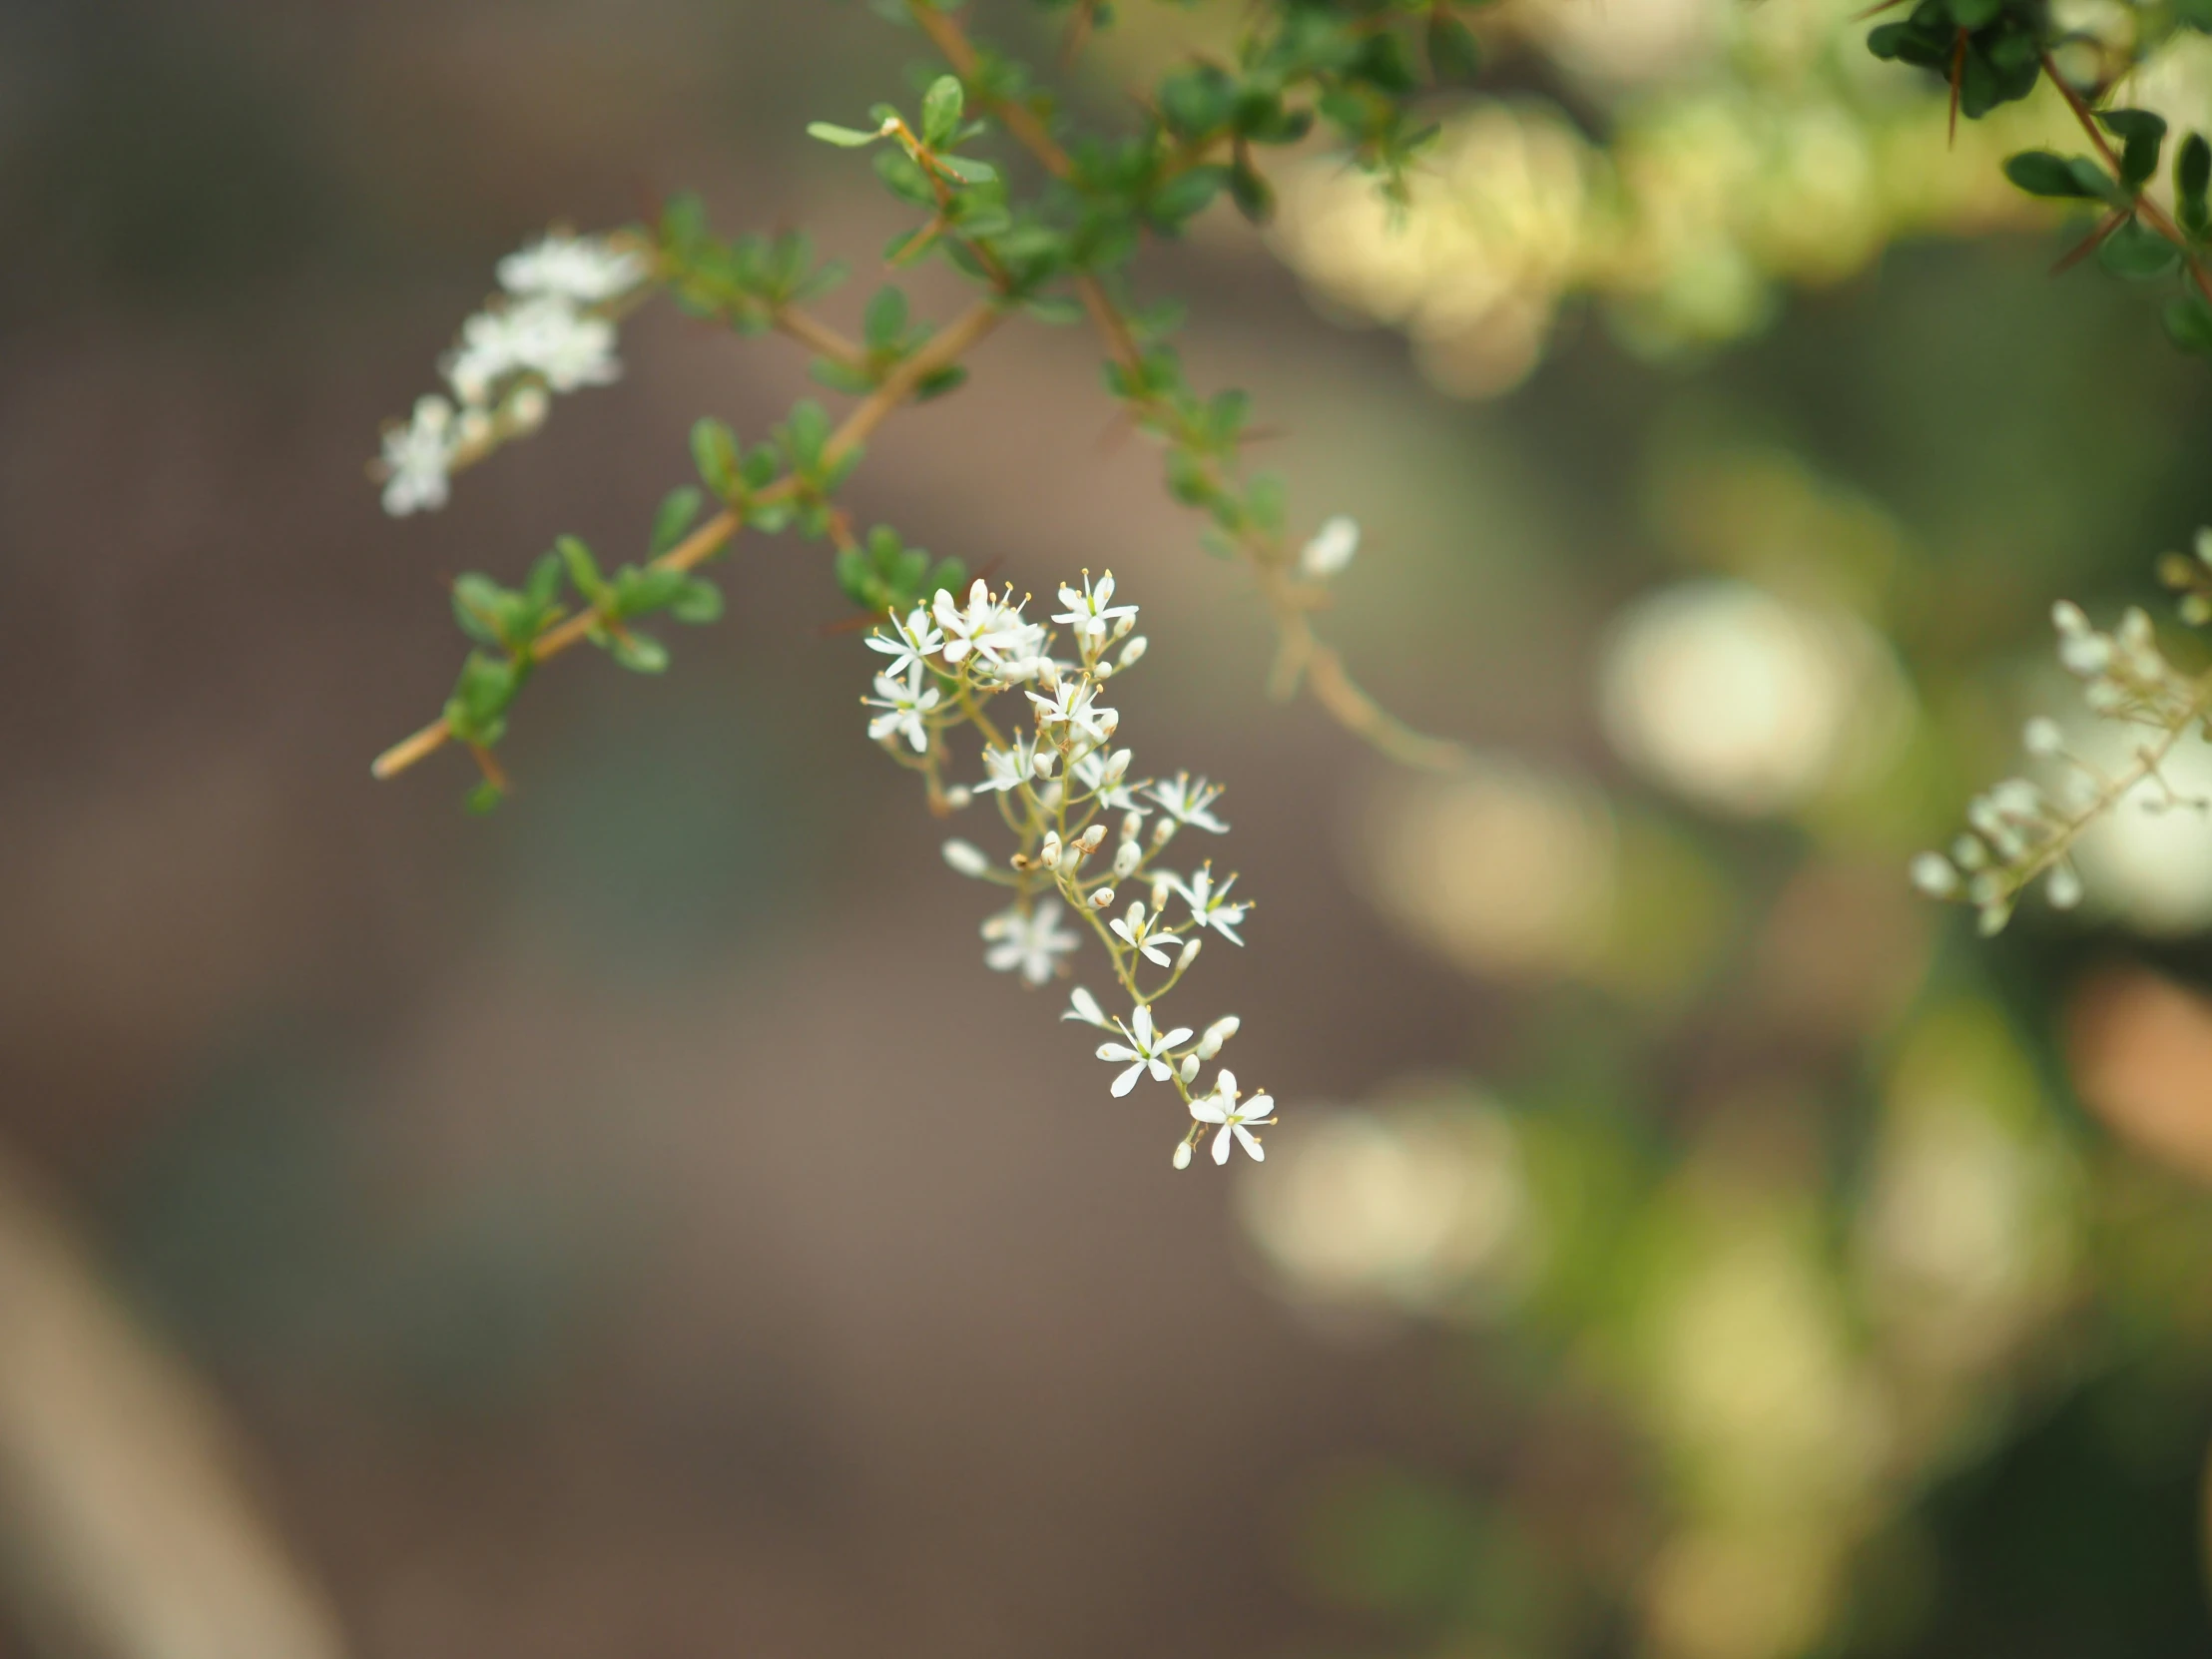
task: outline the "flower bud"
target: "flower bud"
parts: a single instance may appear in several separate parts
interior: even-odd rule
[[[1202,938],[1194,936],[1186,942],[1179,954],[1175,970],[1179,972],[1185,969],[1195,960],[1204,942]]]
[[[980,849],[964,839],[949,839],[942,844],[942,854],[946,862],[959,873],[970,876],[983,876],[989,868],[988,859]]]
[[[1119,844],[1113,863],[1113,872],[1117,878],[1125,877],[1142,861],[1143,851],[1141,843],[1134,839],[1126,839]]]
[[[1152,834],[1153,844],[1157,847],[1165,846],[1177,831],[1178,826],[1177,821],[1171,817],[1163,817],[1154,828]]]
[[[1144,655],[1147,648],[1147,639],[1142,635],[1129,640],[1119,655],[1116,666],[1120,670],[1126,670],[1134,666]]]
[[[1155,912],[1162,912],[1173,889],[1168,878],[1164,873],[1155,877],[1150,894],[1152,907]]]
[[[1121,827],[1121,836],[1125,839],[1136,839],[1142,831],[1143,814],[1137,811],[1132,811],[1125,814]]]
[[[1197,1077],[1202,1061],[1201,1056],[1195,1053],[1184,1056],[1178,1067],[1178,1075],[1186,1085]]]
[[[1061,858],[1062,843],[1056,830],[1048,830],[1039,853],[1039,860],[1046,868],[1057,868]]]
[[[1190,1142],[1186,1141],[1178,1144],[1173,1155],[1172,1163],[1174,1168],[1180,1171],[1188,1168],[1192,1160],[1192,1148]]]
[[[1911,879],[1916,888],[1928,896],[1939,898],[1950,896],[1959,885],[1956,868],[1938,852],[1922,852],[1913,859],[1910,866]]]
[[[1106,709],[1098,712],[1098,729],[1109,738],[1118,728],[1120,717],[1118,709]]]
[[[2063,734],[2056,722],[2046,717],[2038,716],[2028,721],[2023,730],[2023,746],[2029,754],[2043,758],[2050,758],[2062,755],[2064,748]]]
[[[544,388],[533,383],[525,383],[517,388],[507,400],[505,411],[508,420],[518,433],[528,433],[542,425],[549,411],[549,397]]]
[[[1085,852],[1095,851],[1105,838],[1106,830],[1104,825],[1094,823],[1079,837],[1077,843]]]
[[[1105,762],[1102,772],[1102,782],[1109,787],[1119,784],[1126,775],[1133,758],[1133,750],[1125,748],[1113,753]]]
[[[1093,907],[1102,910],[1108,908],[1114,900],[1116,890],[1111,886],[1102,886],[1094,891],[1089,901]]]
[[[945,807],[951,811],[960,811],[969,806],[973,799],[971,790],[966,785],[953,785],[944,791],[943,800]]]
[[[1134,613],[1122,615],[1116,619],[1114,631],[1114,638],[1119,639],[1129,634],[1134,627],[1136,619]]]

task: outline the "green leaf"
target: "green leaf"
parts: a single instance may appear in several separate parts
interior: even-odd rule
[[[878,580],[866,556],[855,548],[839,549],[833,562],[833,573],[840,589],[855,605],[872,609],[871,600]]]
[[[2169,303],[2164,312],[2164,322],[2170,337],[2183,349],[2212,355],[2212,309],[2200,294],[2190,293]]]
[[[2106,128],[2124,139],[2120,175],[2123,185],[2133,191],[2156,174],[2167,126],[2164,118],[2152,112],[2133,109],[2100,112],[2098,118]]]
[[[832,428],[830,417],[822,405],[811,399],[802,399],[795,404],[783,430],[787,451],[798,470],[811,472],[818,467]]]
[[[998,176],[994,168],[980,160],[951,156],[940,156],[935,159],[941,169],[963,183],[970,185],[982,185],[995,182]]]
[[[1231,195],[1239,211],[1247,221],[1256,224],[1265,224],[1272,220],[1275,210],[1275,195],[1272,188],[1258,172],[1248,165],[1240,164],[1232,172],[1230,183]]]
[[[902,290],[892,285],[885,285],[877,290],[866,306],[863,318],[863,338],[869,349],[888,352],[897,346],[905,333],[909,312],[908,302]]]
[[[2102,192],[2085,188],[2074,164],[2075,159],[2063,158],[2051,152],[2038,150],[2017,153],[2002,164],[2005,175],[2017,188],[2037,197],[2063,199],[2096,199]]]
[[[1431,77],[1439,83],[1464,83],[1475,78],[1481,69],[1481,51],[1479,43],[1471,30],[1447,11],[1440,8],[1431,13],[1427,30],[1426,45]],[[1996,0],[1985,0],[1993,6]]]
[[[1081,322],[1085,314],[1081,303],[1072,297],[1058,294],[1039,294],[1031,297],[1024,302],[1024,308],[1036,319],[1052,325],[1068,325]]]
[[[812,138],[842,148],[859,148],[873,143],[884,135],[877,131],[861,131],[820,121],[808,124],[807,131]]]
[[[2208,225],[2207,188],[2212,182],[2212,147],[2200,133],[2191,133],[2180,147],[2175,162],[2175,177],[2178,212],[2183,227],[2194,235],[2201,235]]]
[[[924,402],[949,393],[965,382],[968,375],[967,367],[959,364],[948,364],[926,374],[916,383],[913,394],[915,402]]]
[[[503,645],[500,625],[508,594],[488,577],[478,573],[465,573],[455,579],[450,593],[453,613],[460,628],[470,638],[486,645]]]
[[[956,557],[949,557],[939,562],[924,580],[919,598],[931,599],[937,591],[949,591],[957,598],[968,582],[968,572],[964,562]]]
[[[560,596],[565,569],[559,554],[549,552],[538,559],[532,566],[523,588],[523,596],[541,621],[552,610]]]
[[[922,102],[922,142],[931,149],[940,149],[954,141],[964,112],[964,94],[959,80],[950,74],[938,77],[928,88]]]
[[[712,582],[702,579],[693,579],[680,589],[668,607],[669,614],[680,622],[697,625],[712,623],[724,614],[725,605],[723,591]]]
[[[728,500],[740,493],[742,486],[739,443],[733,430],[725,423],[712,417],[701,417],[691,429],[691,447],[694,460],[703,481],[718,499]]]
[[[699,513],[702,503],[701,491],[689,486],[679,486],[671,491],[664,499],[656,513],[649,545],[650,556],[657,557],[675,547],[684,537]]]
[[[517,695],[527,671],[524,664],[473,650],[465,661],[443,712],[449,729],[459,741],[489,746],[497,741],[503,729],[502,717]]]
[[[1229,169],[1217,166],[1192,168],[1171,179],[1154,192],[1147,205],[1151,218],[1172,229],[1205,209],[1229,182]]]
[[[669,667],[670,655],[665,645],[651,635],[631,630],[607,633],[607,647],[614,660],[621,666],[633,672],[643,674],[661,674]]]
[[[2133,218],[2103,239],[2097,250],[2099,264],[2110,274],[2130,279],[2150,279],[2166,276],[2178,268],[2181,262],[2181,251],[2165,238]]]
[[[663,609],[670,605],[692,580],[686,572],[664,566],[626,567],[617,574],[614,586],[616,597],[615,611],[618,617],[625,618]]]
[[[564,534],[556,540],[556,549],[567,567],[571,581],[581,595],[595,608],[602,608],[612,597],[612,592],[602,577],[588,547],[579,538]]]

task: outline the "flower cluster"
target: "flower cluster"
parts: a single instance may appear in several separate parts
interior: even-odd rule
[[[2071,908],[2084,893],[2070,854],[2083,831],[2145,786],[2152,792],[2138,803],[2147,812],[2208,805],[2180,795],[2161,770],[2177,743],[2212,717],[2212,674],[2191,676],[2175,668],[2160,651],[2150,617],[2131,607],[2111,633],[2096,631],[2078,607],[2062,600],[2053,609],[2058,661],[2083,685],[2083,702],[2096,719],[2129,732],[2128,764],[2109,771],[2077,753],[2056,721],[2040,716],[2026,722],[2022,745],[2031,757],[2060,769],[2056,785],[2048,789],[2026,778],[2006,779],[1972,800],[1966,813],[1969,828],[1947,852],[1924,851],[1910,865],[1914,884],[1934,898],[1961,898],[1975,907],[1984,934],[2002,929],[2020,893],[2039,876],[2054,907]],[[2212,530],[2197,535],[2195,560],[2169,554],[2160,567],[2169,585],[2188,589],[2181,612],[2190,621],[2208,614],[2203,596],[2212,589]]]
[[[1215,813],[1222,787],[1185,773],[1154,781],[1133,775],[1131,750],[1114,747],[1120,712],[1099,702],[1107,684],[1145,654],[1134,605],[1117,602],[1114,578],[1059,588],[1072,659],[1055,656],[1056,633],[1023,617],[1023,604],[977,580],[962,600],[940,588],[929,605],[888,617],[866,642],[887,659],[866,699],[868,735],[900,764],[921,774],[937,811],[960,812],[991,796],[1016,847],[1000,862],[964,838],[945,842],[944,857],[959,872],[1010,889],[1010,903],[982,923],[986,965],[1040,986],[1064,973],[1087,928],[1102,947],[1129,1014],[1112,1016],[1089,989],[1075,987],[1064,1016],[1105,1032],[1096,1054],[1116,1069],[1108,1092],[1126,1098],[1147,1078],[1173,1087],[1191,1119],[1172,1161],[1183,1169],[1208,1129],[1216,1164],[1241,1145],[1254,1160],[1265,1156],[1255,1129],[1274,1121],[1271,1095],[1243,1092],[1226,1066],[1202,1089],[1199,1074],[1240,1027],[1236,1015],[1223,1016],[1200,1030],[1159,1021],[1155,1012],[1196,960],[1209,930],[1237,944],[1251,904],[1205,859],[1181,874],[1161,861],[1185,830],[1219,836],[1230,828]],[[955,782],[951,735],[971,726],[981,740],[979,780]],[[1004,699],[1022,710],[1002,727],[991,706]]]
[[[444,506],[451,472],[536,429],[548,412],[550,394],[613,381],[621,370],[614,352],[616,310],[653,273],[647,253],[623,239],[568,236],[555,233],[501,260],[497,269],[502,294],[463,323],[458,343],[440,364],[452,397],[431,393],[418,399],[408,420],[388,425],[374,470],[383,483],[382,506],[395,517]]]

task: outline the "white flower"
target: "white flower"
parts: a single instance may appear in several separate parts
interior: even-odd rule
[[[1142,900],[1133,900],[1124,916],[1112,920],[1109,924],[1113,932],[1155,965],[1168,968],[1172,963],[1164,947],[1181,943],[1177,935],[1159,929],[1157,912],[1149,916]]]
[[[1249,901],[1229,902],[1227,893],[1237,877],[1233,874],[1216,889],[1213,885],[1209,860],[1186,882],[1179,878],[1170,877],[1174,888],[1189,903],[1191,923],[1202,928],[1210,926],[1240,946],[1244,943],[1235,930],[1243,921],[1250,907]]]
[[[526,300],[509,308],[505,314],[506,347],[516,368],[540,374],[554,391],[567,392],[588,384],[606,384],[619,377],[620,366],[613,353],[617,330],[606,318],[580,313],[563,298],[541,297]]]
[[[1135,605],[1111,606],[1115,586],[1110,570],[1100,578],[1095,589],[1086,571],[1081,591],[1068,584],[1058,589],[1061,602],[1069,609],[1053,616],[1052,621],[1072,624],[1077,637],[1088,651],[1094,651],[1104,642],[1117,619],[1128,618],[1132,626],[1137,613]]]
[[[1046,983],[1057,970],[1057,958],[1078,947],[1080,936],[1060,925],[1062,906],[1056,898],[1040,899],[1033,910],[1025,914],[1019,903],[986,919],[981,926],[981,936],[991,943],[985,954],[986,965],[994,971],[1018,971],[1032,986]]]
[[[1194,782],[1187,773],[1178,773],[1175,779],[1149,785],[1149,792],[1153,800],[1176,822],[1218,833],[1225,833],[1230,828],[1213,816],[1209,808],[1223,793],[1222,786],[1209,786],[1202,775]]]
[[[1074,1019],[1105,1029],[1115,1029],[1115,1023],[1106,1016],[1096,998],[1085,988],[1078,986],[1070,992],[1070,1007],[1060,1016],[1062,1020]]]
[[[966,840],[955,838],[944,841],[941,850],[945,861],[958,872],[974,877],[986,876],[990,866],[988,858],[981,850]]]
[[[381,500],[385,511],[392,516],[405,516],[419,510],[441,508],[449,498],[449,470],[455,444],[452,406],[443,398],[432,394],[419,398],[406,425],[392,425],[383,435],[381,465],[385,482]]]
[[[505,311],[493,310],[471,314],[462,324],[460,344],[442,364],[449,384],[465,404],[482,404],[488,400],[496,383],[510,374],[517,365],[511,346]]]
[[[519,296],[554,296],[585,305],[618,297],[643,282],[650,274],[650,264],[640,251],[617,247],[600,238],[550,235],[502,259],[497,266],[498,280],[506,290]]]
[[[1271,1122],[1274,1103],[1270,1095],[1261,1092],[1239,1105],[1239,1093],[1234,1074],[1225,1068],[1218,1074],[1214,1091],[1191,1099],[1190,1112],[1196,1121],[1222,1125],[1212,1144],[1212,1156],[1217,1165],[1225,1165],[1230,1157],[1232,1135],[1255,1161],[1264,1161],[1264,1149],[1246,1125]]]
[[[1047,726],[1065,726],[1073,734],[1093,744],[1103,745],[1119,724],[1117,711],[1095,707],[1095,686],[1087,681],[1066,680],[1053,687],[1051,696],[1030,692],[1028,698],[1039,710],[1038,721]]]
[[[982,757],[988,778],[974,787],[977,793],[1012,791],[1027,783],[1036,775],[1038,753],[1035,743],[1028,734],[1016,733],[1010,749],[985,748]]]
[[[1124,1043],[1109,1042],[1100,1045],[1096,1051],[1098,1058],[1117,1064],[1127,1062],[1126,1068],[1115,1079],[1110,1092],[1117,1097],[1124,1097],[1133,1090],[1141,1074],[1149,1067],[1156,1081],[1168,1081],[1174,1072],[1166,1053],[1193,1035],[1189,1028],[1180,1027],[1164,1033],[1155,1029],[1149,1004],[1139,1004],[1134,1011],[1133,1024],[1119,1027],[1128,1041]]]
[[[1071,769],[1077,782],[1093,796],[1098,806],[1105,811],[1134,814],[1141,820],[1151,809],[1140,806],[1136,792],[1149,786],[1127,779],[1131,752],[1125,749],[1109,754],[1101,748],[1095,748],[1075,760]]]
[[[874,681],[877,697],[862,700],[865,706],[885,710],[869,721],[867,732],[871,741],[882,741],[895,735],[902,735],[916,754],[927,752],[929,738],[922,718],[940,702],[940,691],[934,686],[921,689],[922,671],[918,663],[903,680],[879,674]]]
[[[939,589],[932,603],[932,614],[945,635],[942,658],[948,666],[956,665],[972,655],[1002,671],[1010,661],[1025,666],[1032,664],[1041,645],[1042,630],[1022,620],[1019,607],[993,597],[982,578],[972,582],[964,607],[954,601],[948,590]]]
[[[1946,897],[1958,890],[1959,878],[1954,865],[1941,854],[1934,851],[1924,851],[1913,858],[1910,865],[1911,880],[1920,891],[1932,897]]]
[[[927,610],[917,607],[902,620],[893,613],[888,617],[893,634],[887,637],[880,629],[870,631],[865,642],[870,649],[890,655],[893,660],[882,672],[894,676],[904,674],[924,658],[941,650],[944,638],[932,627]]]
[[[1310,578],[1324,579],[1345,569],[1357,553],[1361,538],[1361,527],[1352,517],[1338,514],[1327,520],[1302,550],[1299,562],[1301,572]]]
[[[1233,1037],[1241,1027],[1241,1019],[1232,1013],[1218,1019],[1206,1028],[1196,1046],[1194,1057],[1201,1060],[1211,1060],[1229,1038]]]
[[[2043,716],[2037,716],[2027,721],[2023,729],[2023,746],[2030,755],[2045,759],[2058,757],[2064,753],[2065,743],[2063,732],[2055,721]]]

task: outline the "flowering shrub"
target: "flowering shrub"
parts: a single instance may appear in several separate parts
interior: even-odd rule
[[[2005,779],[1971,802],[1966,815],[1970,828],[1944,852],[1925,851],[1912,862],[1913,881],[1930,896],[1961,898],[1975,906],[1983,933],[2002,929],[2022,891],[2039,877],[2053,906],[2070,909],[2083,897],[2083,885],[2070,854],[2085,830],[2126,804],[2138,811],[2204,810],[2212,804],[2180,794],[2162,770],[2178,745],[2212,718],[2212,672],[2186,675],[2162,655],[2148,613],[2131,607],[2111,634],[2095,631],[2079,607],[2062,600],[2053,609],[2059,664],[2082,683],[2085,708],[2098,722],[2121,736],[2127,759],[2111,769],[2083,756],[2051,717],[2035,716],[2024,726],[2023,746],[2031,757],[2059,767],[2058,783],[2048,790],[2024,778]],[[2159,567],[2169,585],[2186,590],[2179,609],[2189,623],[2212,621],[2212,529],[2198,532],[2194,557],[2169,553]]]
[[[1341,514],[1297,538],[1284,480],[1242,467],[1251,404],[1243,392],[1194,390],[1171,344],[1176,307],[1136,301],[1127,267],[1147,237],[1174,237],[1220,197],[1257,222],[1271,217],[1276,196],[1256,156],[1322,134],[1365,171],[1393,210],[1412,200],[1411,171],[1439,128],[1421,115],[1423,87],[1467,80],[1483,51],[1456,0],[1274,0],[1249,9],[1233,61],[1195,60],[1164,73],[1124,135],[1077,133],[1021,64],[975,42],[939,0],[885,7],[924,36],[946,64],[911,111],[878,103],[860,125],[814,122],[817,140],[871,155],[881,183],[915,218],[882,255],[893,271],[939,257],[980,290],[971,307],[942,323],[916,317],[896,284],[878,289],[853,338],[809,308],[847,275],[801,234],[718,236],[694,198],[672,199],[652,225],[587,237],[556,230],[498,264],[499,294],[465,322],[441,366],[445,384],[386,431],[375,470],[391,515],[441,508],[456,475],[544,423],[556,396],[615,380],[621,319],[655,293],[744,334],[782,333],[805,348],[823,385],[856,401],[839,419],[810,398],[752,444],[713,416],[697,421],[690,446],[698,480],[669,492],[638,561],[606,567],[583,541],[563,536],[514,587],[476,572],[454,582],[453,613],[472,646],[438,718],[376,759],[374,775],[389,778],[451,742],[477,762],[472,808],[495,807],[508,787],[496,754],[518,697],[539,666],[585,642],[635,673],[662,673],[671,654],[646,622],[712,623],[724,597],[703,569],[747,530],[827,542],[838,588],[879,626],[866,642],[889,658],[867,700],[870,738],[923,777],[932,808],[952,812],[989,793],[1018,845],[1003,864],[956,840],[945,851],[956,869],[1011,888],[1010,904],[983,924],[987,964],[1042,985],[1090,928],[1106,951],[1127,1017],[1078,989],[1068,1016],[1113,1033],[1100,1047],[1125,1095],[1146,1075],[1173,1085],[1192,1116],[1178,1165],[1210,1124],[1216,1161],[1241,1144],[1257,1159],[1269,1097],[1244,1098],[1226,1069],[1200,1094],[1191,1088],[1236,1024],[1164,1028],[1153,1010],[1189,969],[1207,929],[1233,941],[1249,906],[1205,862],[1178,874],[1156,862],[1180,831],[1221,832],[1204,780],[1134,782],[1100,690],[1143,651],[1109,576],[1059,590],[1074,656],[952,558],[933,561],[885,525],[860,533],[842,497],[870,438],[901,407],[957,390],[970,348],[1012,318],[1091,325],[1104,352],[1107,391],[1163,449],[1168,492],[1205,517],[1208,549],[1243,563],[1278,635],[1274,691],[1309,689],[1332,717],[1387,755],[1413,766],[1457,767],[1463,751],[1407,729],[1361,690],[1314,624],[1361,539]],[[1869,36],[1874,55],[1934,69],[1947,79],[1953,115],[1975,120],[2051,81],[2095,155],[2026,151],[2004,163],[2007,177],[2029,195],[2091,204],[2100,218],[2079,250],[2123,277],[2183,276],[2167,325],[2183,346],[2212,351],[2212,146],[2193,133],[2174,152],[2170,209],[2156,196],[2167,123],[2152,110],[2095,107],[2112,65],[2090,52],[2069,78],[2055,56],[2084,46],[2027,0],[1928,0]],[[2062,607],[2062,657],[2087,683],[2092,711],[2153,733],[2130,767],[2109,778],[2070,754],[2049,722],[2030,727],[2030,747],[2071,768],[2055,796],[2013,779],[1972,806],[1973,832],[1913,868],[1927,891],[1967,896],[1991,931],[2038,876],[2061,905],[2080,895],[2069,849],[2081,828],[2148,779],[2212,694],[2165,664],[2139,612],[2108,638]],[[954,780],[948,738],[961,725],[979,734],[981,780]],[[1111,15],[1098,0],[1063,1],[1073,47]],[[990,705],[1019,691],[1033,731],[993,723]],[[978,153],[992,139],[1011,140],[1030,186],[1016,188],[1013,158]]]
[[[1234,1142],[1258,1160],[1265,1154],[1252,1129],[1273,1119],[1270,1095],[1242,1096],[1233,1073],[1223,1067],[1203,1092],[1191,1087],[1241,1023],[1225,1015],[1203,1029],[1161,1027],[1153,1011],[1198,959],[1208,929],[1236,944],[1251,902],[1230,896],[1237,876],[1215,881],[1210,858],[1183,876],[1160,861],[1185,829],[1219,836],[1230,828],[1212,811],[1223,790],[1184,772],[1165,782],[1134,778],[1131,749],[1113,747],[1120,713],[1098,702],[1108,680],[1139,662],[1147,642],[1133,632],[1138,608],[1115,600],[1112,573],[1058,590],[1077,657],[1055,658],[1053,634],[1023,617],[1023,605],[975,580],[962,603],[940,587],[930,605],[892,616],[866,642],[890,660],[875,677],[868,733],[896,763],[920,773],[933,811],[957,813],[989,795],[1017,846],[1002,862],[962,838],[944,843],[945,860],[961,873],[1010,889],[1010,903],[982,923],[986,964],[1040,986],[1053,980],[1089,929],[1101,944],[1130,1015],[1110,1017],[1090,990],[1077,986],[1064,1016],[1113,1034],[1096,1053],[1118,1068],[1110,1093],[1127,1097],[1145,1075],[1173,1086],[1193,1121],[1173,1153],[1176,1168],[1188,1167],[1194,1143],[1214,1124],[1213,1160],[1227,1163]],[[984,778],[973,786],[947,781],[952,734],[964,726],[977,733]],[[1001,698],[1012,701],[1033,730],[1004,730],[989,710]],[[1171,901],[1184,907],[1180,924],[1170,918]]]

